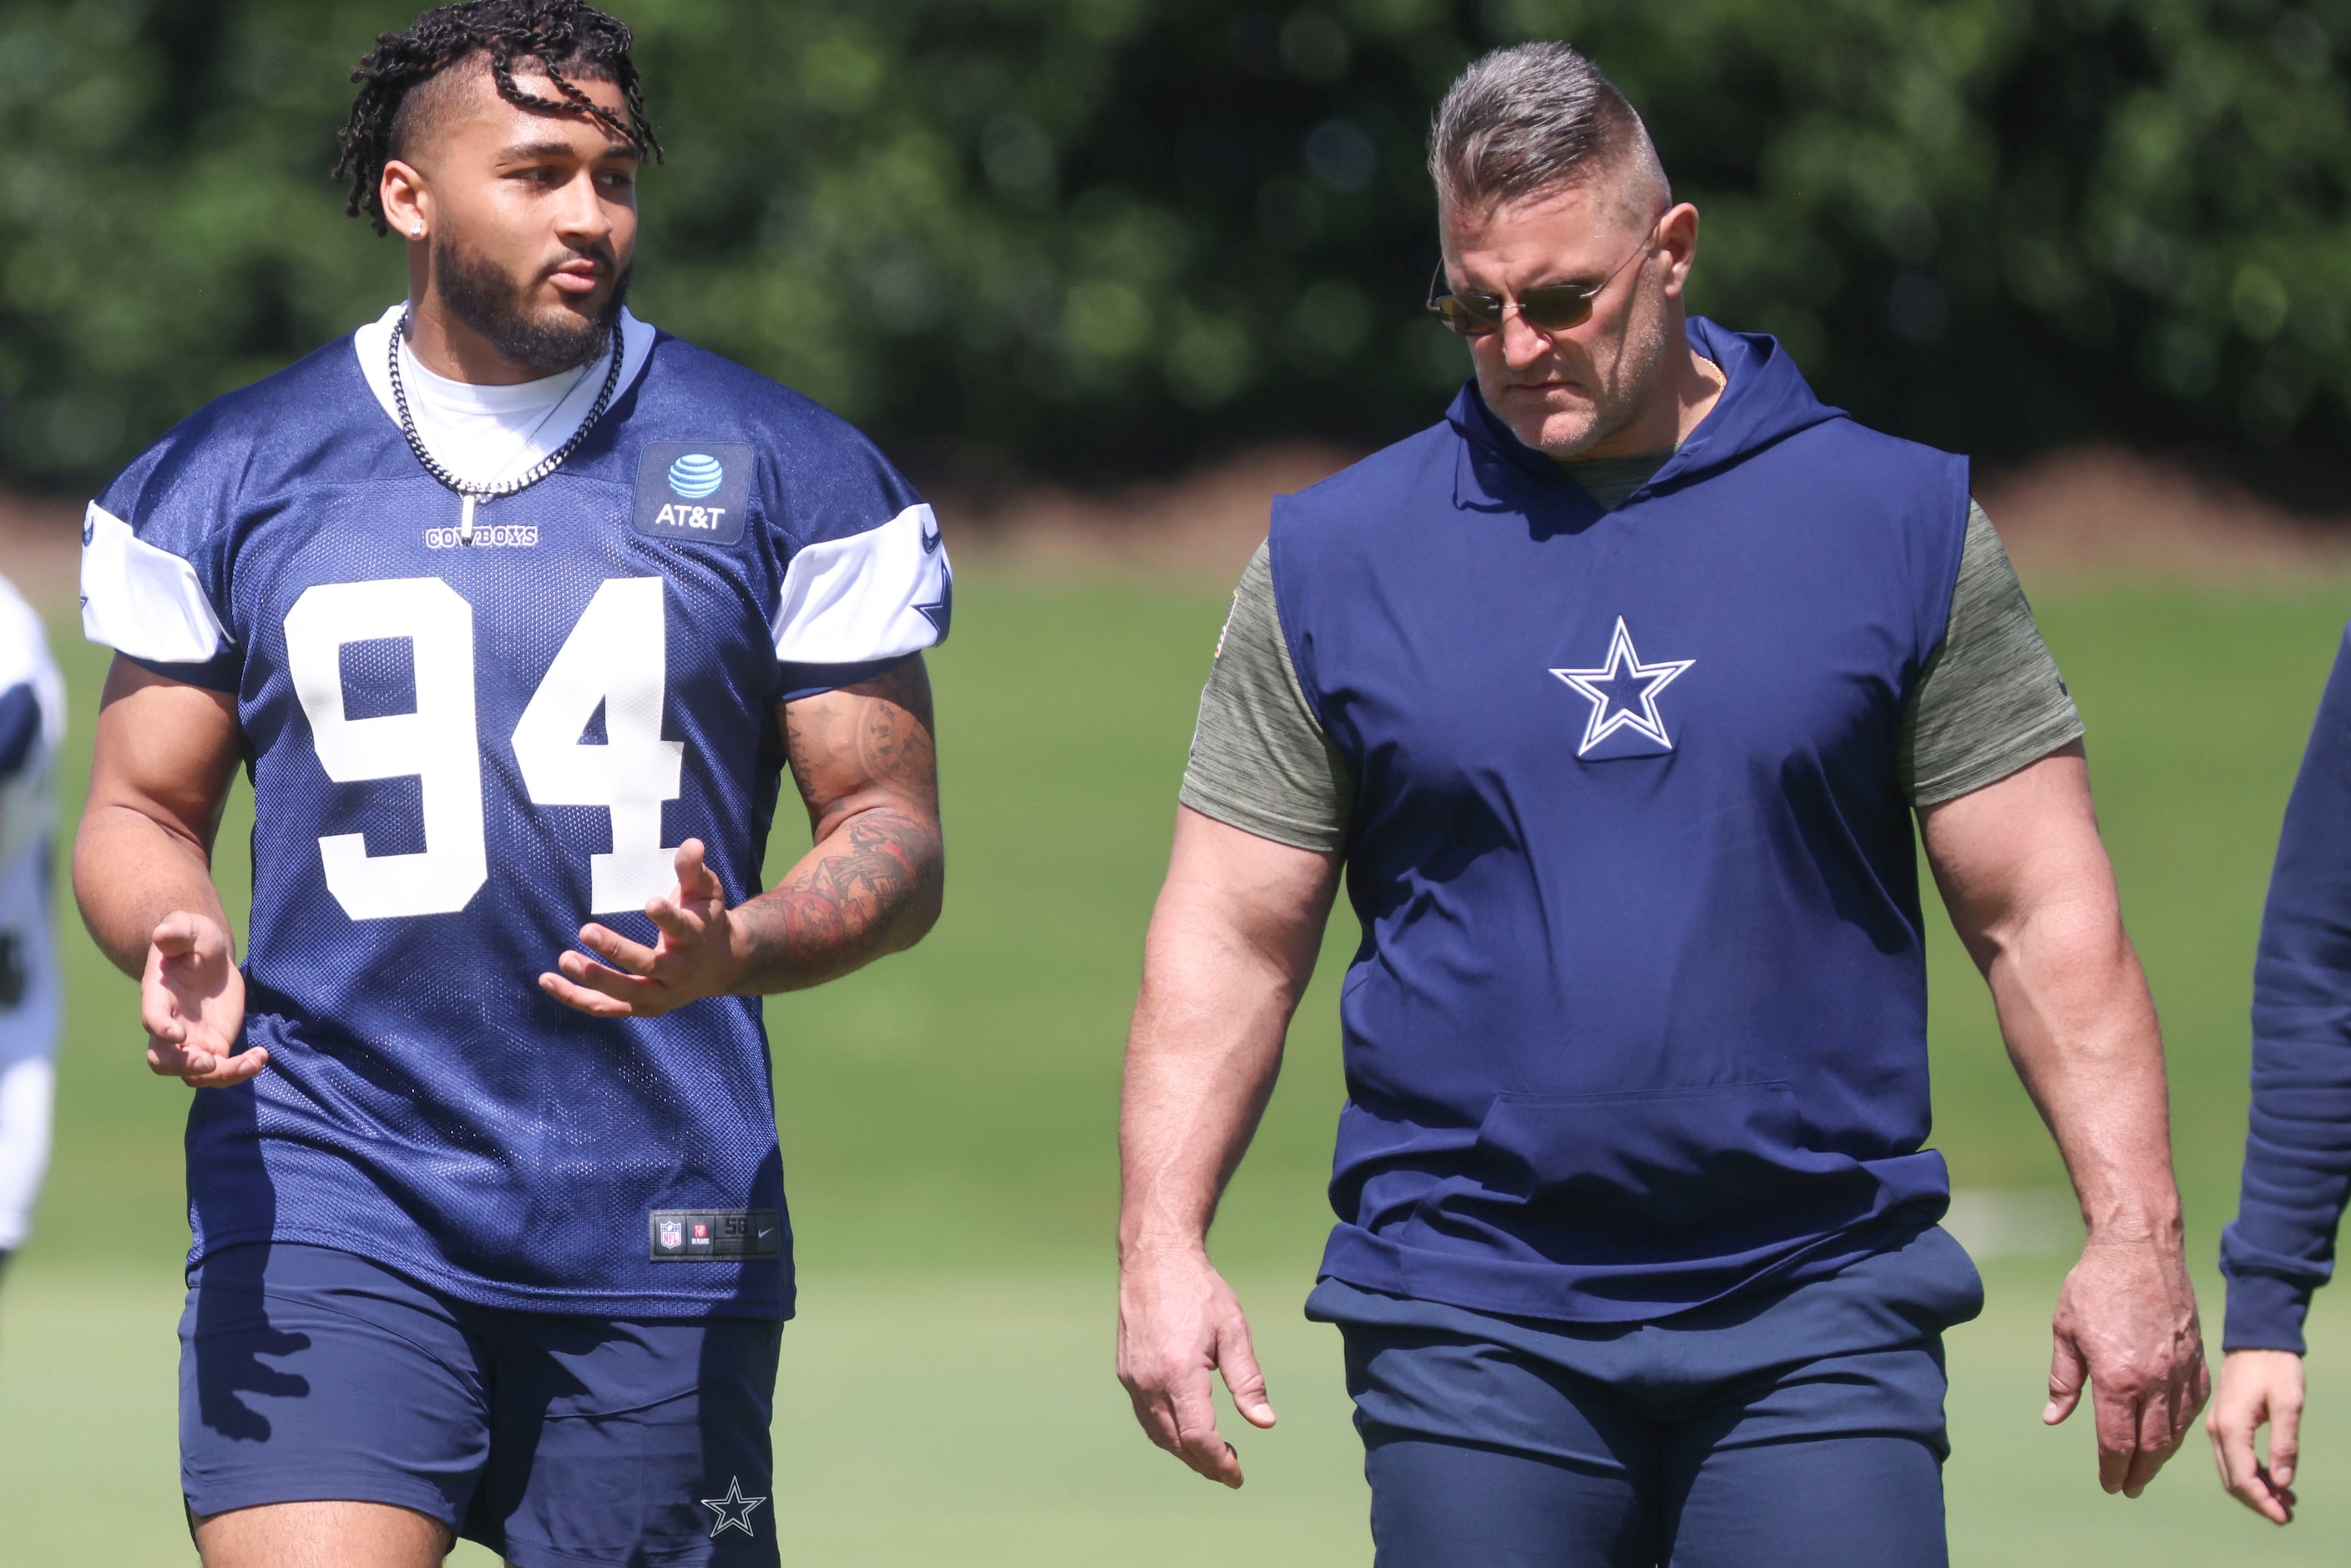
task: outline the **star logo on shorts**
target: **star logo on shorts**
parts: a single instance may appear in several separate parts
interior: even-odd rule
[[[731,1477],[726,1498],[701,1500],[701,1505],[713,1511],[716,1520],[710,1532],[712,1539],[728,1530],[740,1529],[747,1537],[756,1535],[750,1521],[750,1514],[767,1500],[765,1496],[746,1498],[740,1491],[739,1477]]]

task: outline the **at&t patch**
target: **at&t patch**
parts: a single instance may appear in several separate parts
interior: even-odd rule
[[[634,490],[632,523],[636,531],[649,536],[725,545],[738,542],[744,531],[754,459],[752,448],[746,444],[650,443],[642,450]]]

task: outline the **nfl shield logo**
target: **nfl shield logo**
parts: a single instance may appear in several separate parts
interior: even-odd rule
[[[683,1245],[682,1222],[673,1219],[664,1219],[660,1222],[660,1244],[665,1249],[674,1249]]]

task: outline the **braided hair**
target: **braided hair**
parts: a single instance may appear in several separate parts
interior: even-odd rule
[[[662,148],[644,110],[641,82],[629,53],[634,38],[626,24],[578,0],[466,0],[424,12],[405,32],[386,32],[350,76],[360,87],[339,139],[340,154],[329,177],[352,182],[346,212],[371,219],[377,235],[389,233],[380,199],[381,172],[397,149],[402,109],[413,89],[475,53],[486,53],[497,90],[505,101],[522,108],[585,115],[655,162],[662,159]],[[623,96],[626,122],[589,97],[569,77],[615,83]],[[514,63],[533,59],[562,98],[546,99],[520,89],[513,75]]]

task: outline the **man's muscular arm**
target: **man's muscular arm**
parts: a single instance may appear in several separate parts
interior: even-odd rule
[[[785,706],[784,717],[789,768],[810,812],[814,845],[778,885],[737,911],[737,925],[747,926],[746,967],[735,989],[768,993],[812,986],[914,945],[936,922],[942,904],[944,862],[931,695],[923,659],[915,654],[865,683]]]
[[[1289,1023],[1311,977],[1339,879],[1339,856],[1274,842],[1179,805],[1168,872],[1146,935],[1143,980],[1130,1030],[1121,1104],[1120,1297],[1116,1371],[1146,1436],[1204,1477],[1237,1488],[1243,1479],[1238,1456],[1217,1430],[1212,1376],[1221,1372],[1241,1417],[1262,1428],[1275,1422],[1239,1300],[1208,1259],[1207,1233],[1219,1197],[1239,1163],[1274,1086]]]
[[[2195,1300],[2184,1259],[2181,1208],[2170,1159],[2166,1079],[2160,1035],[2144,974],[2121,921],[2112,870],[2097,831],[2085,756],[2076,741],[1999,781],[1921,811],[1927,853],[1959,934],[1989,981],[2012,1062],[2054,1136],[2078,1195],[2087,1231],[2085,1251],[2064,1283],[2055,1315],[2046,1422],[2065,1420],[2090,1385],[2102,1486],[2136,1498],[2185,1438],[2209,1392]]]
[[[152,1070],[199,1087],[219,1087],[252,1077],[268,1060],[260,1048],[235,1055],[243,1019],[243,985],[235,965],[227,917],[210,876],[210,851],[241,753],[235,704],[230,695],[169,679],[118,657],[105,686],[98,723],[89,796],[75,841],[72,880],[89,932],[112,963],[142,981],[141,1006]]]
[[[935,925],[941,907],[944,867],[931,694],[920,654],[909,656],[865,681],[784,705],[780,713],[790,771],[809,811],[814,843],[777,886],[731,909],[698,841],[689,840],[678,850],[678,888],[646,907],[660,934],[655,946],[645,946],[593,923],[580,933],[588,954],[567,952],[539,983],[558,999],[596,1016],[654,1016],[711,995],[774,993],[817,985],[914,945]]]

